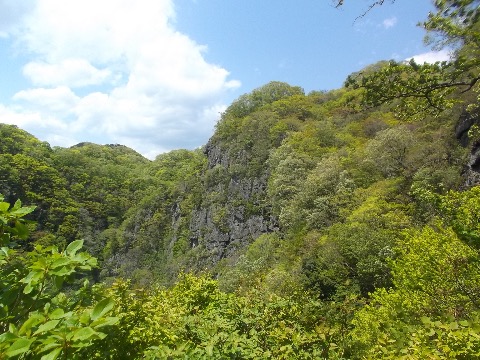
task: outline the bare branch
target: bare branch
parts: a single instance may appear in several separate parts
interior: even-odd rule
[[[374,7],[383,5],[385,1],[386,0],[376,0],[370,4],[363,14],[359,15],[355,20],[358,20],[359,18],[363,18],[367,13],[371,11]],[[336,3],[335,8],[338,8],[344,5],[344,0],[335,0]],[[396,0],[391,0],[392,3],[396,2],[394,1]]]
[[[365,12],[363,14],[356,17],[355,21],[366,16],[366,14],[372,10],[375,6],[379,6],[383,4],[385,0],[379,0],[369,5],[369,6]],[[392,0],[392,4],[394,1],[396,0]]]

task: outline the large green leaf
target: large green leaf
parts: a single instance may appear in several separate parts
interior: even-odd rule
[[[82,248],[83,244],[83,240],[75,240],[68,245],[66,249],[66,253],[69,255],[75,255],[78,250]]]
[[[17,199],[13,207],[12,207],[11,211],[15,211],[20,209],[22,205],[22,203],[20,199]]]
[[[0,247],[0,252],[2,255],[3,256],[8,257],[10,252],[9,249],[10,251],[10,249],[6,247],[2,247],[1,249]]]
[[[35,331],[33,335],[37,335],[44,332],[47,332],[53,329],[57,326],[60,321],[61,320],[51,320],[43,324]]]
[[[0,212],[7,212],[9,208],[10,204],[9,203],[1,202],[0,203]]]
[[[19,338],[7,349],[5,353],[8,357],[12,357],[25,353],[29,350],[31,345],[34,341],[36,339],[31,339]]]
[[[45,318],[42,314],[38,313],[33,313],[35,314],[31,314],[29,318],[25,321],[21,327],[20,326],[19,333],[22,334],[29,333],[30,330],[38,324],[43,322]]]
[[[58,357],[62,350],[62,348],[57,348],[55,349],[49,353],[41,357],[41,360],[54,360]]]
[[[72,338],[73,341],[81,341],[89,339],[97,335],[97,332],[90,327],[83,327],[85,328],[81,328],[75,331]]]
[[[57,259],[51,264],[51,268],[54,269],[64,266],[71,263],[72,260],[68,258],[64,257]]]
[[[36,207],[34,206],[30,207],[22,207],[17,209],[13,208],[15,209],[12,211],[11,210],[11,214],[16,216],[18,217],[22,217],[34,211]]]
[[[19,337],[11,332],[7,332],[0,335],[0,343],[7,342],[9,342],[13,340],[18,338]]]
[[[52,319],[59,319],[63,317],[64,317],[64,310],[61,308],[57,308],[49,314],[49,318]]]
[[[104,315],[112,309],[115,304],[113,300],[109,298],[105,298],[98,303],[97,304],[93,310],[91,315],[91,319],[94,321]]]
[[[90,326],[95,329],[97,329],[101,327],[113,325],[117,323],[118,323],[119,319],[118,317],[107,317],[105,318],[101,318],[96,320],[92,322]]]

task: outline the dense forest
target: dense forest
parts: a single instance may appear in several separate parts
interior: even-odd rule
[[[350,75],[341,89],[305,93],[301,87],[274,81],[238,98],[224,111],[208,144],[197,150],[177,150],[160,155],[152,162],[126,146],[82,143],[70,148],[52,147],[13,125],[0,125],[0,359],[480,359],[480,37],[478,0],[436,1],[437,13],[430,14],[424,24],[433,46],[448,46],[453,52],[452,61],[435,64],[383,61]]]

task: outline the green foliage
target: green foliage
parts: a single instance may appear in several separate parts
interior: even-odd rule
[[[478,186],[464,192],[457,192],[451,191],[445,196],[438,198],[438,207],[442,216],[445,220],[453,229],[459,238],[461,239],[469,245],[477,249],[480,249],[480,188]]]
[[[0,354],[8,358],[23,358],[32,357],[46,359],[55,359],[59,358],[80,359],[85,358],[89,347],[106,337],[103,329],[116,323],[118,318],[105,316],[114,306],[113,300],[106,298],[96,301],[97,291],[89,286],[87,279],[77,291],[70,290],[68,294],[61,291],[65,282],[72,282],[79,272],[91,270],[96,264],[96,260],[86,253],[79,251],[83,245],[83,241],[73,241],[65,250],[60,252],[53,246],[46,248],[37,245],[33,251],[25,253],[17,249],[15,241],[28,238],[28,231],[23,223],[22,218],[33,211],[34,207],[22,207],[18,200],[11,209],[8,203],[0,202],[1,237],[0,270]]]
[[[390,269],[388,259],[394,254],[393,249],[401,239],[401,230],[410,227],[411,220],[406,213],[407,207],[388,201],[391,195],[396,189],[396,184],[393,180],[373,184],[369,189],[356,190],[355,197],[360,201],[343,223],[337,223],[330,227],[325,236],[321,237],[313,250],[303,261],[304,284],[308,289],[315,292],[319,297],[327,299],[341,298],[351,293],[366,296],[376,288],[391,286]]]
[[[308,175],[305,180],[301,183],[294,197],[290,197],[288,193],[284,195],[289,196],[289,200],[280,213],[279,218],[282,225],[286,227],[297,228],[303,224],[309,229],[320,229],[332,225],[337,219],[339,215],[339,210],[342,203],[350,199],[349,193],[355,188],[355,184],[351,180],[347,171],[343,169],[340,158],[336,155],[324,157]]]
[[[385,178],[400,176],[407,167],[408,154],[413,147],[414,138],[411,132],[405,127],[398,127],[394,128],[382,130],[377,133],[374,139],[370,140],[367,145],[365,150],[366,162],[374,169],[382,174]]]
[[[206,161],[204,154],[200,151],[177,150],[158,156],[145,170],[147,177],[151,177],[152,184],[139,200],[123,213],[123,222],[117,226],[104,230],[96,240],[102,245],[101,252],[104,262],[101,274],[102,278],[126,277],[133,278],[141,284],[146,285],[156,280],[165,283],[171,283],[186,260],[190,249],[189,225],[192,211],[202,201],[201,192],[201,175],[205,171]]]
[[[478,51],[478,45],[480,41],[480,36],[478,24],[480,14],[478,6],[480,4],[478,0],[438,0],[434,2],[438,12],[429,14],[428,19],[422,24],[428,32],[430,37],[426,39],[438,47],[443,47],[449,45],[455,45],[458,47],[465,47],[471,51]],[[474,58],[474,53],[470,53],[470,57]],[[470,60],[475,61],[475,59]]]
[[[479,358],[479,329],[475,322],[479,315],[480,274],[478,265],[480,261],[479,252],[463,243],[450,228],[437,224],[435,228],[427,227],[420,231],[409,234],[401,246],[397,247],[398,257],[392,264],[394,288],[389,291],[382,289],[374,293],[370,304],[356,314],[353,322],[355,326],[352,336],[357,351],[367,357],[374,357],[397,358],[401,356],[443,358]]]
[[[41,142],[16,126],[12,125],[1,124],[0,129],[0,137],[2,141],[0,145],[0,154],[10,154],[14,155],[22,153],[27,153],[29,156],[41,158],[46,157],[51,153],[51,149],[47,142]]]
[[[153,289],[148,292],[128,289],[128,284],[122,283],[115,284],[111,291],[117,302],[122,305],[115,312],[120,318],[120,332],[112,338],[111,349],[113,358],[117,354],[124,354],[131,358],[163,359],[169,357],[199,359],[211,358],[272,359],[313,359],[339,353],[332,337],[327,328],[315,328],[320,312],[320,304],[301,297],[293,298],[284,298],[277,296],[264,297],[256,291],[251,291],[245,296],[237,296],[220,292],[215,281],[206,276],[196,277],[185,273],[171,290]]]
[[[260,285],[264,279],[267,273],[273,266],[277,259],[276,251],[279,246],[279,238],[274,234],[264,234],[259,237],[250,245],[245,253],[241,255],[235,260],[234,264],[227,264],[219,276],[219,285],[222,290],[229,292],[245,293]]]
[[[34,211],[35,207],[22,207],[22,202],[18,199],[12,207],[11,207],[9,203],[3,201],[4,199],[3,195],[0,195],[0,246],[5,247],[7,250],[9,246],[13,246],[16,244],[12,240],[18,239],[25,240],[28,236],[28,229],[24,217]]]
[[[398,99],[402,99],[400,111],[408,117],[421,116],[425,114],[437,115],[440,111],[453,106],[455,100],[449,97],[455,90],[455,86],[443,83],[444,79],[452,72],[453,65],[445,63],[425,64],[419,65],[412,59],[408,64],[392,61],[386,66],[382,68],[378,71],[370,75],[361,74],[356,77],[350,76],[347,80],[345,85],[356,89],[361,88],[365,89],[364,105],[367,107],[374,107]]]
[[[265,105],[271,104],[275,101],[280,100],[295,95],[304,95],[303,88],[291,86],[289,84],[280,82],[273,81],[253,91],[249,94],[242,95],[239,99],[235,100],[227,109],[224,116],[232,116],[236,118],[240,118],[244,117]]]
[[[293,117],[303,121],[314,116],[314,104],[311,98],[304,96],[303,92],[301,94],[292,95],[287,98],[280,99],[272,102],[270,108],[280,116],[280,117],[288,119]]]
[[[280,118],[275,112],[268,110],[258,110],[243,118],[231,117],[225,116],[217,125],[217,131],[210,141],[210,144],[219,148],[225,158],[229,158],[236,166],[230,166],[231,170],[235,175],[243,177],[259,177],[264,170],[264,165],[268,158],[271,149],[279,146],[285,135],[288,131],[288,126],[284,122],[280,122]],[[228,165],[223,162],[223,166]]]
[[[374,73],[366,72],[353,74],[346,80],[346,87],[365,89],[364,106],[376,106],[399,99],[401,112],[406,118],[421,117],[426,114],[437,115],[444,110],[452,107],[460,98],[451,96],[456,92],[466,93],[472,90],[478,92],[479,70],[479,49],[480,39],[479,22],[480,18],[478,9],[480,4],[479,0],[451,1],[439,0],[434,2],[437,9],[437,13],[430,13],[427,20],[422,25],[428,31],[427,42],[434,44],[437,50],[446,47],[457,49],[451,61],[418,64],[412,59],[408,64],[391,61]]]

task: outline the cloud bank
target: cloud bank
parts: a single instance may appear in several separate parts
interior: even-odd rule
[[[82,141],[91,141],[99,143],[120,143],[131,147],[151,158],[162,152],[178,148],[193,148],[204,144],[212,132],[214,124],[225,107],[223,100],[226,94],[240,85],[239,81],[229,79],[228,70],[205,61],[204,54],[207,49],[175,29],[175,13],[172,0],[101,0],[45,0],[32,2],[30,7],[14,5],[18,0],[0,1],[0,14],[10,21],[7,26],[0,27],[0,36],[11,42],[26,60],[21,71],[31,86],[14,94],[9,104],[0,104],[0,121],[15,124],[53,145],[69,146]]]
[[[414,59],[416,63],[420,64],[427,63],[432,63],[432,64],[438,61],[449,61],[451,58],[451,53],[449,50],[443,49],[444,50],[436,51],[432,51],[420,54],[415,55],[406,59],[405,60],[405,61],[409,61],[412,59]]]

